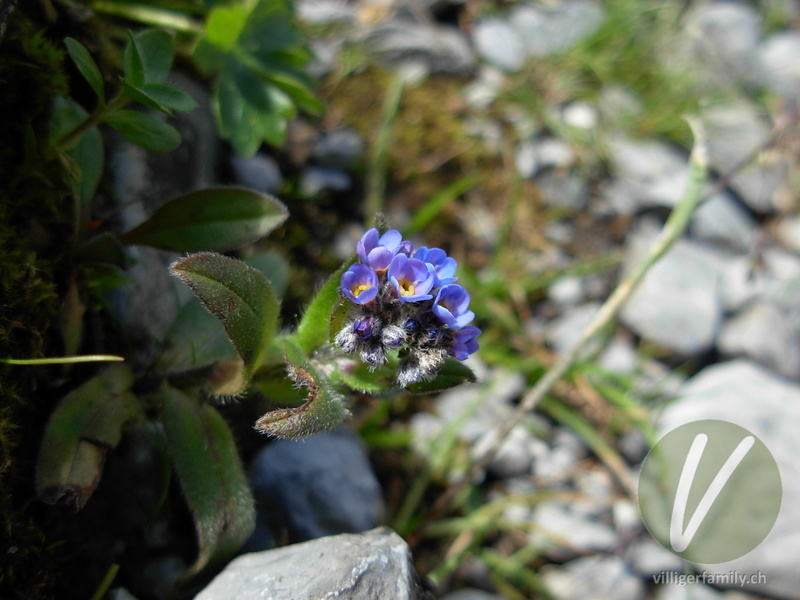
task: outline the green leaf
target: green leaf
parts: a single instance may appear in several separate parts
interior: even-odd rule
[[[431,381],[423,381],[411,384],[406,388],[411,392],[417,394],[427,394],[440,392],[465,383],[475,383],[477,379],[473,371],[462,362],[452,358],[447,358],[436,377]]]
[[[256,423],[255,428],[259,431],[276,437],[296,439],[330,430],[342,422],[348,414],[340,396],[333,391],[326,378],[307,357],[301,348],[294,340],[287,338],[284,344],[290,369],[289,375],[299,385],[308,388],[308,397],[304,404],[298,407],[277,410],[266,413]]]
[[[96,63],[86,48],[76,40],[68,37],[64,40],[69,55],[81,74],[89,84],[97,96],[101,103],[105,103],[104,84],[102,75]]]
[[[89,221],[91,204],[103,174],[104,164],[104,148],[101,134],[96,126],[92,126],[83,133],[66,153],[68,163],[77,168],[70,172],[74,179],[70,182],[73,195],[76,200],[74,219],[77,233],[81,236]],[[88,114],[78,103],[66,98],[55,98],[50,126],[52,139],[60,139],[88,118]]]
[[[173,40],[170,34],[164,29],[147,29],[136,33],[133,37],[141,61],[144,84],[162,84],[170,72],[174,56]]]
[[[232,50],[252,11],[255,3],[251,2],[215,7],[210,13],[206,22],[205,39],[214,44],[226,52]]]
[[[177,197],[156,210],[148,220],[122,236],[122,241],[127,244],[143,244],[167,250],[192,252],[202,250],[223,251],[235,249],[257,241],[282,224],[288,216],[287,208],[274,197],[245,188],[229,187],[204,189]]]
[[[115,447],[121,439],[123,427],[127,422],[141,414],[141,405],[129,390],[133,382],[133,376],[129,368],[123,365],[114,365],[71,392],[61,402],[51,416],[45,430],[36,470],[36,488],[39,498],[50,504],[63,504],[75,510],[82,509],[99,483],[107,452]]]
[[[284,257],[276,252],[272,251],[257,254],[245,259],[245,263],[258,270],[267,277],[275,292],[278,297],[283,297],[288,286],[289,278],[289,265]]]
[[[150,96],[144,88],[141,88],[131,84],[128,80],[123,77],[121,80],[121,85],[126,97],[134,101],[138,102],[144,106],[171,116],[172,114],[171,110],[156,99]]]
[[[385,365],[379,367],[372,372],[366,363],[357,362],[351,372],[340,369],[335,371],[335,375],[342,383],[356,391],[373,395],[380,394],[396,388],[393,369]]]
[[[126,79],[134,86],[140,87],[145,84],[144,69],[141,55],[137,45],[135,36],[129,31],[129,41],[125,49],[123,59],[123,71]]]
[[[270,85],[262,79],[256,74],[238,61],[229,61],[228,65],[231,70],[231,77],[241,97],[249,104],[259,112],[272,110],[272,99],[269,91]]]
[[[277,148],[283,147],[286,137],[288,123],[286,119],[275,111],[269,111],[267,112],[262,112],[259,116],[260,123],[264,141],[270,145]]]
[[[161,354],[157,361],[157,367],[160,372],[172,373],[186,371],[210,365],[217,361],[229,359],[237,355],[223,328],[219,327],[216,317],[208,312],[202,304],[192,299],[182,307],[164,339]]]
[[[120,241],[116,236],[108,232],[103,232],[84,243],[76,252],[76,258],[82,263],[90,263],[111,264],[123,270],[127,265],[127,259],[124,250]]]
[[[228,74],[224,71],[220,76],[214,98],[216,110],[219,121],[219,130],[222,137],[230,141],[238,155],[245,157],[252,156],[258,149],[263,139],[263,135],[258,118],[258,112],[246,103]]]
[[[167,152],[173,150],[179,146],[181,141],[180,135],[177,130],[162,120],[147,114],[131,110],[120,109],[114,112],[107,118],[107,123],[113,128],[119,131],[131,142],[147,150],[158,152]]]
[[[143,87],[143,91],[151,98],[168,108],[179,111],[190,111],[198,107],[197,103],[194,98],[182,90],[168,84],[160,83],[148,83]]]
[[[178,261],[171,266],[170,272],[190,287],[209,311],[221,320],[230,339],[244,362],[244,382],[248,382],[264,356],[277,327],[279,303],[269,282],[260,272],[235,259],[208,252],[191,255]]]
[[[309,353],[328,342],[331,317],[334,308],[341,299],[339,290],[341,283],[342,274],[355,262],[356,258],[354,255],[350,260],[346,261],[328,280],[319,291],[309,305],[300,322],[295,336],[298,344],[304,352]]]
[[[230,428],[218,412],[211,406],[189,397],[176,389],[168,387],[163,390],[163,420],[168,447],[176,474],[191,512],[197,534],[198,557],[184,576],[191,577],[207,567],[216,565],[230,558],[248,538],[255,524],[255,506]]]

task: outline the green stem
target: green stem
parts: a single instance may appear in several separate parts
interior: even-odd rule
[[[114,563],[108,569],[101,582],[93,594],[90,600],[101,600],[109,589],[115,578],[120,568],[120,564]]]
[[[24,359],[0,358],[0,363],[16,365],[41,365],[64,364],[70,364],[92,362],[123,362],[125,358],[115,355],[77,355],[79,356],[52,357],[33,359]]]
[[[59,148],[64,149],[68,148],[71,144],[78,140],[83,133],[91,127],[103,122],[107,118],[109,114],[125,105],[130,99],[121,92],[107,104],[100,105],[83,121],[76,126],[56,143]]]

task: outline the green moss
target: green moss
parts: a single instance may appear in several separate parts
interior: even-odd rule
[[[4,89],[0,99],[0,167],[3,183],[0,196],[0,356],[33,358],[60,351],[55,326],[59,310],[58,278],[67,242],[68,197],[62,169],[49,150],[47,143],[50,108],[54,97],[67,92],[67,79],[63,69],[63,54],[55,42],[49,41],[29,15],[36,7],[20,4],[12,18],[0,51],[0,80]],[[32,476],[38,444],[38,432],[46,418],[49,400],[42,371],[33,368],[2,365],[0,369],[0,532],[3,542],[0,548],[4,558],[0,567],[0,596],[7,598],[48,598],[52,576],[52,554],[39,527],[31,516]]]

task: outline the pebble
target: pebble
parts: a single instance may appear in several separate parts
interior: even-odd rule
[[[682,355],[695,355],[706,351],[712,347],[722,321],[722,302],[719,290],[720,273],[723,262],[719,254],[706,246],[682,239],[676,242],[648,272],[621,311],[620,316],[623,323],[633,331],[651,341],[664,346]],[[652,229],[644,227],[631,234],[628,239],[625,272],[629,272],[642,258],[653,242]]]
[[[277,162],[272,157],[262,154],[257,154],[249,158],[243,158],[235,156],[230,160],[236,182],[240,185],[262,192],[277,194],[283,188],[283,177]]]
[[[645,587],[641,580],[632,572],[620,557],[612,556],[593,556],[578,558],[559,566],[542,569],[542,579],[553,594],[563,600],[606,600],[612,598],[616,600],[644,600],[646,593]]]
[[[303,541],[340,533],[365,531],[378,525],[383,515],[383,505],[381,488],[372,470],[361,441],[353,435],[338,430],[299,440],[275,440],[257,454],[250,465],[249,476],[256,500],[258,514],[265,519],[276,533],[286,530],[293,541]]]
[[[356,167],[365,152],[365,143],[362,137],[354,128],[342,128],[327,132],[320,136],[313,148],[311,156],[315,163],[324,167],[349,171]]]
[[[497,18],[491,18],[474,24],[472,35],[476,51],[482,59],[503,72],[512,73],[521,69],[526,59],[526,49],[523,41],[515,30],[505,19]]]
[[[726,357],[744,357],[753,359],[783,376],[797,379],[800,375],[800,342],[786,314],[771,302],[760,300],[756,300],[726,322],[721,331],[717,343],[718,350]]]
[[[398,600],[432,600],[433,596],[422,589],[412,564],[407,544],[398,535],[387,528],[378,528],[361,534],[343,534],[291,545],[277,549],[243,555],[235,559],[196,596],[196,600],[259,600],[267,597],[271,600],[286,600],[336,598],[340,600],[374,600],[378,598],[390,598]]]
[[[309,197],[314,197],[326,192],[346,191],[352,186],[352,179],[346,172],[336,169],[312,166],[304,169],[301,174],[300,179],[300,190],[303,195]]]
[[[768,38],[761,45],[759,56],[764,80],[766,84],[788,102],[796,106],[800,99],[800,64],[797,59],[800,54],[800,33],[794,30],[777,32]]]
[[[722,176],[735,169],[757,149],[770,137],[770,127],[764,122],[760,108],[744,101],[719,103],[702,110],[701,116],[706,132],[709,155],[709,165]],[[779,206],[778,192],[785,181],[788,166],[785,158],[773,152],[762,153],[759,160],[752,161],[745,167],[739,170],[731,179],[730,186],[752,210],[758,214],[773,213]]]
[[[575,510],[574,506],[552,501],[544,501],[537,504],[532,510],[532,521],[535,528],[533,543],[540,545],[546,554],[560,560],[589,552],[608,552],[619,542],[618,536],[609,524],[596,520],[583,511]]]
[[[570,48],[583,39],[594,33],[600,26],[605,16],[605,11],[600,3],[589,0],[574,0],[569,2],[564,2],[547,5],[537,5],[526,3],[521,3],[511,10],[508,17],[512,27],[522,41],[528,56],[536,58],[557,54]]]

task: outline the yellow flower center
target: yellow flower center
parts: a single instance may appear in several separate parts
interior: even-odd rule
[[[400,294],[403,296],[411,296],[415,294],[415,289],[413,283],[406,281],[402,281],[400,284]]]
[[[353,291],[353,296],[357,298],[363,292],[371,288],[371,286],[363,284],[356,287]]]

